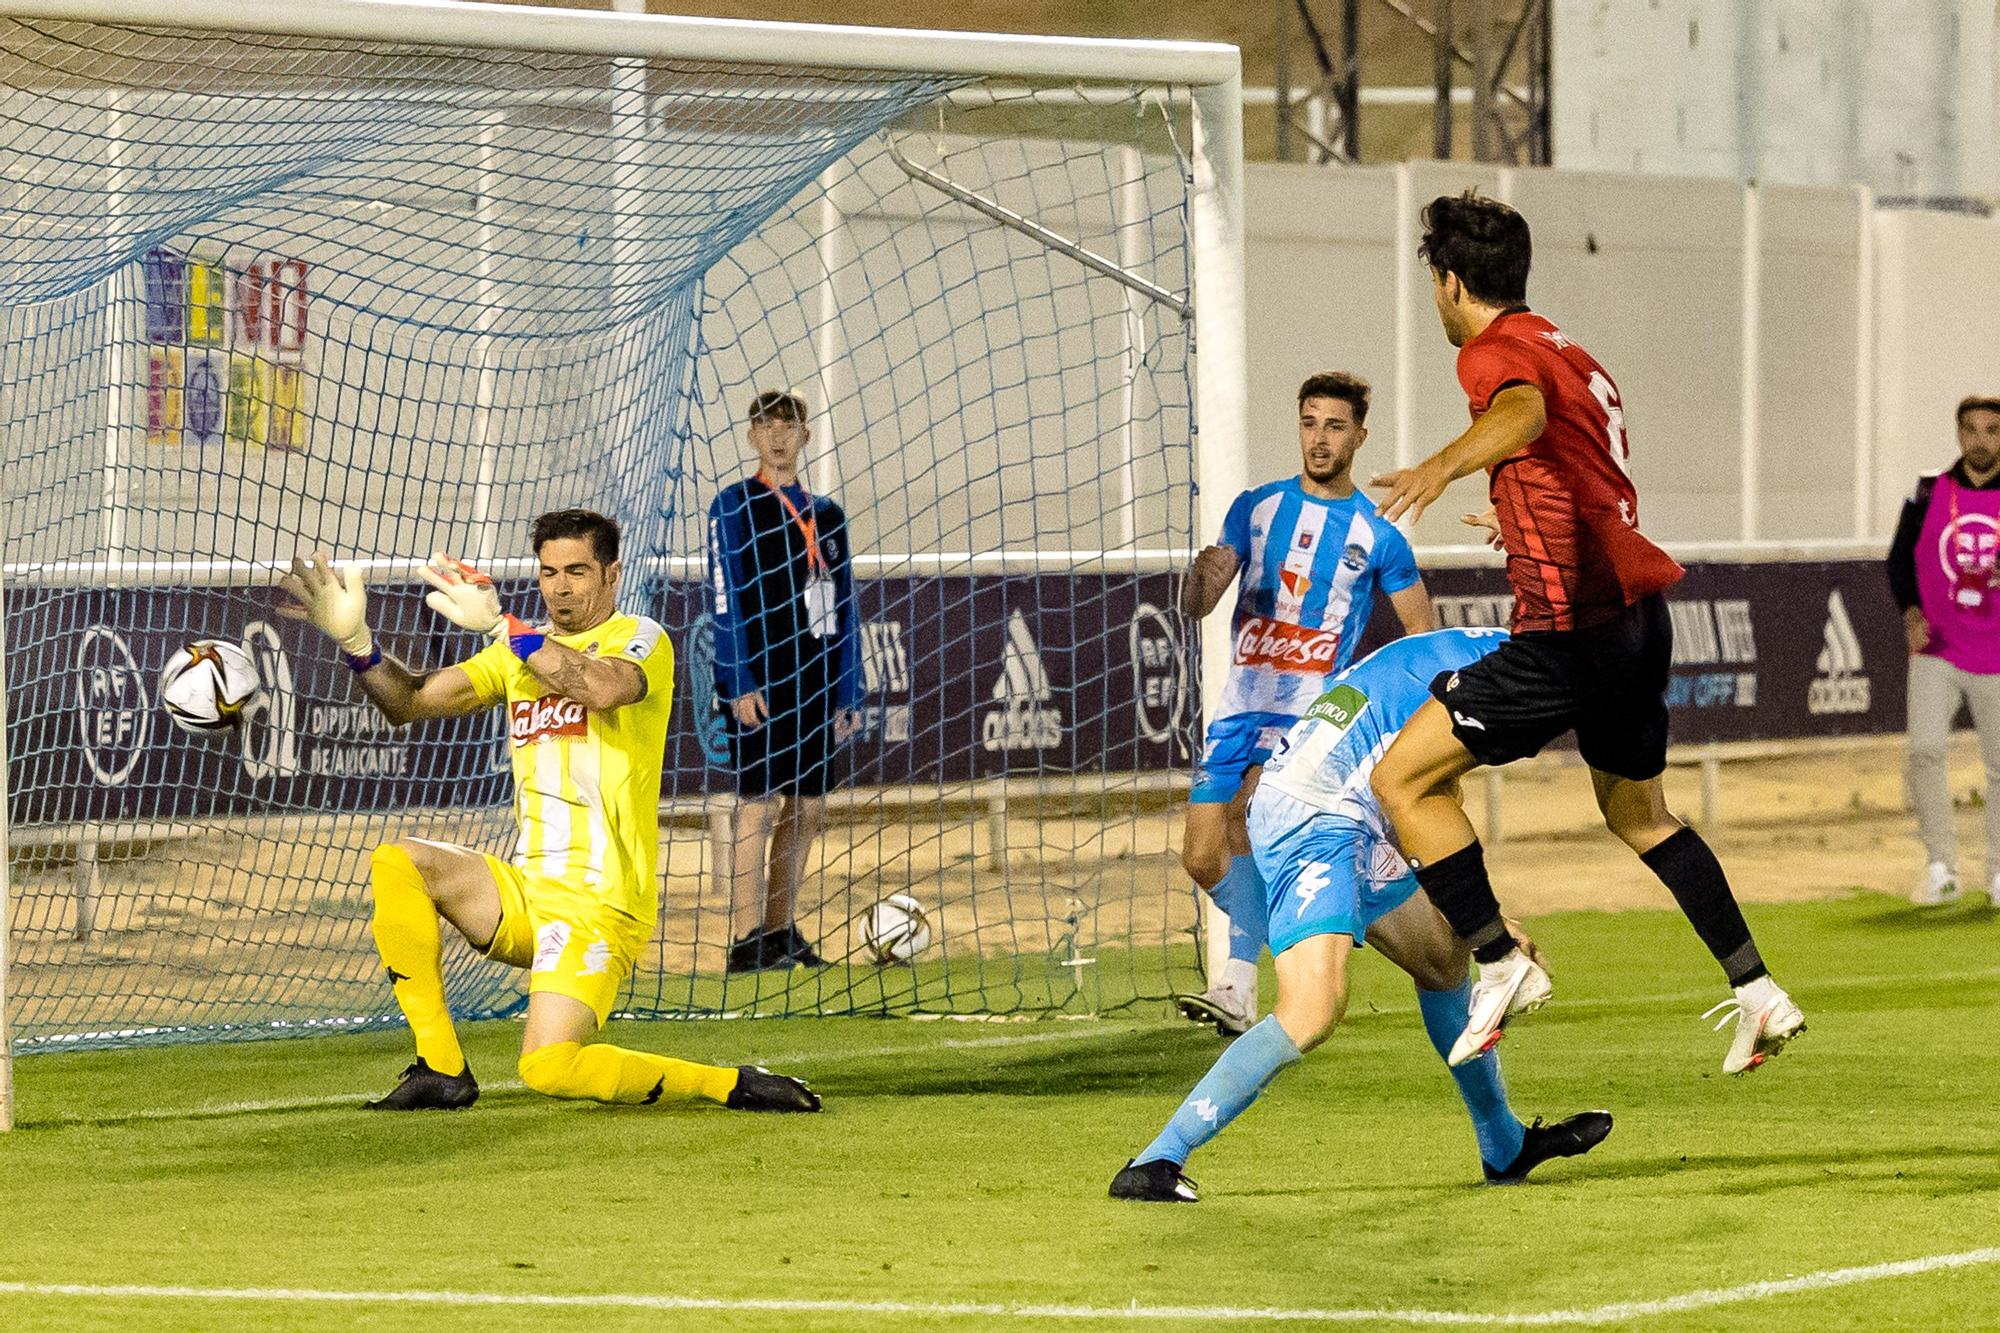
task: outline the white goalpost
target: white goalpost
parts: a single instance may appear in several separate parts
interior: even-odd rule
[[[370,568],[381,631],[402,655],[435,664],[464,649],[423,616],[408,565],[439,546],[480,558],[529,601],[526,519],[569,503],[601,508],[625,525],[630,606],[666,623],[682,664],[662,820],[667,922],[625,1000],[632,1014],[1098,1010],[1170,993],[1196,900],[1142,802],[1175,786],[1195,757],[1190,662],[1229,660],[1221,616],[1188,644],[1170,603],[1176,575],[1247,483],[1241,75],[1235,47],[736,21],[420,1],[0,0],[0,679],[0,1117],[7,1124],[14,1051],[333,1030],[395,1021],[365,944],[365,849],[403,831],[498,848],[506,841],[504,734],[483,720],[402,736],[379,726],[320,647],[275,615],[276,570],[317,545]],[[855,523],[867,705],[811,925],[842,966],[745,992],[714,974],[728,909],[680,812],[718,809],[710,625],[700,595],[707,503],[741,468],[744,403],[767,387],[799,391],[813,409],[812,489],[837,496]],[[242,640],[266,686],[242,732],[217,744],[177,734],[155,705],[151,677],[179,641],[202,635]],[[869,902],[905,890],[935,905],[942,941],[903,970],[860,965],[843,946]],[[501,1014],[517,997],[468,956],[448,965],[455,1008]],[[1028,792],[1019,813],[965,810],[968,791]],[[1008,826],[1031,821],[1034,857],[1008,862]],[[1210,966],[1228,949],[1211,915]],[[1223,679],[1198,675],[1210,709]]]

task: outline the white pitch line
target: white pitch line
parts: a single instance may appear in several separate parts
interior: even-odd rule
[[[1817,1272],[1790,1278],[1694,1292],[1650,1301],[1621,1302],[1580,1310],[1513,1313],[1488,1313],[1424,1310],[1197,1306],[1117,1306],[974,1302],[851,1301],[766,1298],[737,1299],[637,1294],[579,1294],[337,1290],[0,1282],[0,1295],[126,1300],[188,1300],[256,1303],[558,1308],[902,1316],[922,1318],[1028,1318],[1045,1320],[1288,1323],[1387,1323],[1422,1326],[1592,1326],[1768,1299],[1773,1297],[2000,1262],[2000,1247]]]

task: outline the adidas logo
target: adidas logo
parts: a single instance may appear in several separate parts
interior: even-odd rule
[[[982,717],[982,747],[988,751],[1046,749],[1062,743],[1062,720],[1059,711],[1047,705],[1054,694],[1040,652],[1023,614],[1016,609],[1009,617],[1001,674],[991,692],[997,706]]]
[[[1865,672],[1862,650],[1840,592],[1837,588],[1830,593],[1822,647],[1816,662],[1816,675],[1808,689],[1808,711],[1814,715],[1865,713],[1870,709],[1870,679]]]

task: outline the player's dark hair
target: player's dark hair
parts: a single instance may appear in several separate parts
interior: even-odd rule
[[[1958,405],[1955,416],[1956,424],[1962,425],[1967,415],[1975,411],[1987,411],[2000,413],[2000,397],[1985,395],[1971,395],[1962,399]]]
[[[1532,254],[1530,229],[1524,217],[1511,207],[1468,190],[1462,195],[1437,197],[1421,213],[1423,232],[1418,255],[1435,273],[1456,275],[1471,298],[1487,305],[1506,306],[1524,304]]]
[[[620,529],[616,521],[597,512],[581,508],[570,508],[544,513],[535,519],[531,531],[531,543],[537,555],[547,542],[559,539],[587,538],[591,541],[593,553],[601,565],[608,566],[619,559]]]
[[[1301,385],[1298,396],[1298,402],[1301,409],[1309,398],[1324,397],[1346,402],[1350,405],[1356,425],[1364,424],[1371,399],[1371,387],[1368,382],[1345,372],[1337,371],[1323,371],[1308,377]]]
[[[780,419],[802,424],[808,420],[808,412],[802,399],[792,393],[780,390],[768,390],[758,393],[749,406],[747,420],[752,423],[765,419]]]

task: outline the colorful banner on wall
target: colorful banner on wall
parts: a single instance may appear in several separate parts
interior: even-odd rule
[[[308,444],[304,355],[310,328],[308,267],[304,261],[267,255],[244,256],[225,252],[200,257],[161,246],[149,251],[143,260],[147,370],[147,439],[159,445],[225,443],[302,451]]]
[[[276,613],[277,589],[29,588],[6,589],[11,807],[16,824],[202,815],[505,805],[510,787],[508,738],[501,714],[389,728],[318,633]],[[937,785],[999,776],[1187,771],[1201,727],[1186,623],[1173,610],[1174,576],[1159,574],[870,579],[858,583],[865,694],[860,729],[845,749],[843,780],[854,786]],[[1765,564],[1695,564],[1668,598],[1676,638],[1668,699],[1676,744],[1891,733],[1903,727],[1907,649],[1879,560]],[[714,647],[699,584],[666,587],[649,611],[668,626],[676,647],[677,692],[663,766],[665,795],[684,798],[731,789],[723,718],[712,697]],[[157,706],[156,677],[167,656],[193,636],[235,639],[254,659],[266,688],[239,731],[201,738],[178,731]],[[424,608],[418,586],[371,589],[379,636],[408,662],[437,666],[470,655],[480,645]],[[1426,577],[1445,625],[1504,624],[1510,604],[1501,570],[1431,570]],[[503,590],[509,606],[532,607],[533,585],[514,581]],[[1394,616],[1378,607],[1373,634],[1385,634]]]

